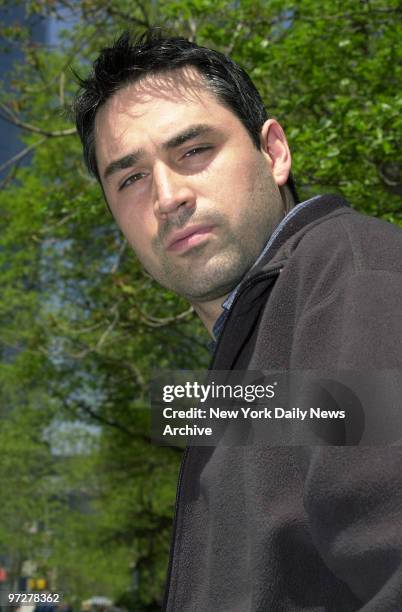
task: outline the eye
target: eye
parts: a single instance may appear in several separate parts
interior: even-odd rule
[[[184,156],[182,157],[192,157],[196,155],[199,155],[213,148],[211,147],[213,146],[204,146],[202,147],[195,147],[186,152]]]
[[[131,175],[126,179],[122,182],[122,183],[118,188],[119,192],[120,191],[134,183],[138,182],[141,179],[145,176],[145,173],[137,173],[132,175]]]

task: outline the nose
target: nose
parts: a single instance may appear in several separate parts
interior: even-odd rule
[[[156,216],[166,218],[169,214],[177,212],[180,209],[187,208],[189,209],[195,206],[195,194],[188,184],[188,177],[184,175],[179,174],[165,164],[159,164],[154,167],[153,177],[154,191],[154,208]]]

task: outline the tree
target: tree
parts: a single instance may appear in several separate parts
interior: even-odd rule
[[[21,128],[23,144],[18,159],[8,160],[0,201],[0,266],[1,270],[0,337],[4,360],[3,382],[19,399],[5,402],[14,433],[19,431],[12,415],[30,415],[35,419],[36,451],[41,452],[46,428],[55,418],[99,427],[89,456],[79,454],[57,467],[57,517],[51,555],[66,588],[76,589],[83,597],[101,583],[113,556],[120,561],[111,572],[110,593],[130,600],[133,610],[158,609],[166,569],[179,451],[150,445],[147,408],[148,381],[152,368],[171,369],[206,367],[208,362],[207,337],[188,305],[168,291],[161,291],[141,268],[117,230],[103,202],[99,188],[83,168],[80,147],[67,112],[77,85],[70,67],[84,75],[99,50],[128,26],[139,33],[156,24],[228,53],[249,72],[262,93],[268,109],[286,128],[294,155],[295,176],[302,199],[329,190],[346,195],[358,210],[401,224],[402,162],[399,144],[401,132],[401,1],[395,1],[313,0],[227,1],[196,0],[144,2],[82,0],[76,3],[25,1],[26,10],[39,19],[54,14],[65,20],[74,14],[57,50],[32,44],[28,30],[17,23],[6,31],[10,45],[19,44],[26,60],[16,67],[0,99],[0,115]],[[84,482],[90,483],[87,509],[73,508],[60,492],[63,481],[69,491],[81,490]],[[34,405],[24,400],[34,392],[39,399]],[[2,482],[8,483],[9,472],[2,471]],[[29,165],[21,166],[24,157],[31,159]],[[36,419],[41,409],[47,418]],[[12,3],[2,2],[4,12]],[[18,533],[17,525],[6,529]],[[39,472],[33,482],[42,481]]]

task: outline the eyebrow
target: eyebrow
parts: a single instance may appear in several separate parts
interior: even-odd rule
[[[199,136],[216,131],[216,129],[207,124],[195,124],[188,127],[162,144],[162,149],[167,150],[173,149]],[[121,170],[129,168],[133,166],[143,158],[145,154],[145,149],[140,148],[119,159],[112,161],[106,168],[103,175],[104,181],[113,174]]]

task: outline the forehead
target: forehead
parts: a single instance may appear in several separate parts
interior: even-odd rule
[[[204,79],[194,68],[187,68],[148,76],[117,91],[97,112],[95,124],[95,140],[97,155],[109,157],[127,144],[133,145],[133,137],[139,146],[143,137],[159,138],[163,141],[180,128],[189,123],[205,121],[213,126],[226,127],[233,130],[235,126],[242,128],[242,124],[234,114],[222,104],[215,94],[207,87]]]

